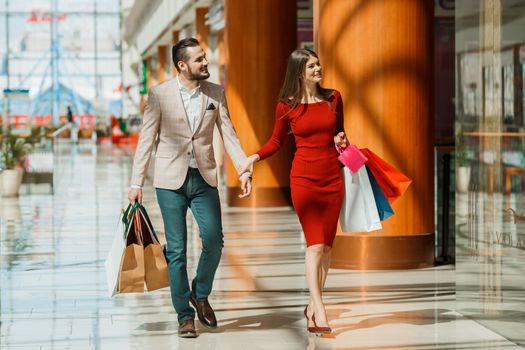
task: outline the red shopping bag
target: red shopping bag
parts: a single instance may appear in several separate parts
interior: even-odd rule
[[[412,180],[391,165],[389,164],[367,148],[361,149],[361,151],[368,159],[367,165],[377,181],[380,187],[383,191],[389,203],[391,204],[407,190]]]

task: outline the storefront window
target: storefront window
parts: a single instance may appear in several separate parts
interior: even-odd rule
[[[525,2],[509,0],[466,0],[456,2],[456,241],[457,295],[458,311],[478,321],[507,338],[525,346],[525,233],[525,134],[524,111],[525,17]]]

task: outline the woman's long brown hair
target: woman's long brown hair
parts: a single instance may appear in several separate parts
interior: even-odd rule
[[[301,102],[304,93],[303,82],[301,78],[303,76],[308,59],[312,56],[319,59],[317,54],[314,51],[305,49],[297,49],[290,54],[288,61],[286,75],[281,89],[279,95],[279,101],[282,101],[292,109],[298,106]],[[317,88],[318,92],[324,100],[328,101],[333,94],[333,90],[324,88],[317,82]]]

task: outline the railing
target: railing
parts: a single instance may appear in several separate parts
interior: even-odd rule
[[[72,128],[72,123],[68,123],[63,126],[59,128],[52,133],[52,137],[55,138],[56,138],[64,131],[69,129],[70,131]]]

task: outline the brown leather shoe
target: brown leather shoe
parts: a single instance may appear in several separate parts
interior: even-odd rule
[[[190,296],[190,301],[195,308],[196,309],[199,321],[205,326],[209,328],[217,328],[217,323],[216,318],[213,310],[207,299],[208,298],[197,300],[193,292],[192,292]]]
[[[186,320],[182,322],[179,326],[178,332],[178,336],[182,338],[195,338],[197,337],[197,333],[195,327],[194,321],[193,319],[191,320]]]

